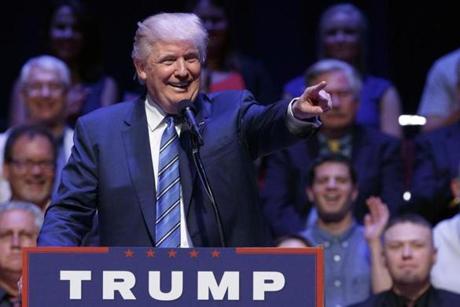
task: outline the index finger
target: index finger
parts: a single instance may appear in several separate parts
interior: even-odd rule
[[[321,82],[317,84],[310,87],[310,93],[314,95],[318,95],[320,91],[326,87],[327,86],[327,82],[325,81],[321,81]]]

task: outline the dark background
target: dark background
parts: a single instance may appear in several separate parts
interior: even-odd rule
[[[427,72],[434,60],[450,51],[460,47],[459,11],[455,7],[455,1],[417,2],[407,1],[370,0],[366,1],[351,1],[363,10],[368,17],[370,29],[369,72],[392,79],[401,94],[404,113],[415,113]],[[232,39],[235,46],[244,53],[261,59],[267,67],[279,91],[283,83],[304,71],[306,67],[314,61],[316,44],[315,38],[316,28],[319,16],[326,7],[339,1],[285,0],[281,1],[249,0],[224,1],[228,11],[232,28]],[[162,1],[148,0],[113,1],[104,0],[86,1],[99,22],[96,30],[100,33],[105,69],[120,82],[121,86],[128,89],[134,86],[133,78],[134,70],[130,59],[131,46],[137,22],[150,15],[162,11],[168,12],[184,10],[187,0],[169,0]],[[40,47],[39,31],[46,13],[46,4],[50,0],[20,0],[16,1],[3,1],[0,16],[1,75],[0,84],[0,130],[5,129],[11,87],[22,64],[30,57],[38,54]]]

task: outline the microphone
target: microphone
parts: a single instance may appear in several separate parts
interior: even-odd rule
[[[195,106],[194,106],[192,101],[190,100],[183,100],[178,103],[182,106],[182,110],[181,113],[183,117],[185,117],[187,123],[189,127],[189,128],[195,137],[197,142],[198,146],[202,146],[204,143],[203,139],[199,130],[199,128],[195,118]]]

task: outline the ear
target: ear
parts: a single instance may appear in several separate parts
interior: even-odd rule
[[[432,265],[434,265],[436,263],[437,259],[437,248],[435,247],[433,247],[432,260]]]
[[[307,196],[308,200],[313,203],[314,201],[314,197],[312,189],[309,187],[307,187],[305,191]]]
[[[145,61],[141,61],[136,59],[134,61],[134,67],[135,65],[137,75],[139,79],[145,81],[147,78],[146,65]]]
[[[9,179],[10,172],[9,168],[9,164],[5,163],[3,163],[3,168],[2,173],[4,178],[8,181],[9,181],[10,177]]]
[[[456,198],[460,198],[460,179],[458,178],[454,178],[453,180],[452,178],[450,185],[451,191],[455,199]]]
[[[355,202],[357,198],[359,193],[357,185],[355,185],[354,184],[353,189],[351,197],[352,195],[352,201]]]

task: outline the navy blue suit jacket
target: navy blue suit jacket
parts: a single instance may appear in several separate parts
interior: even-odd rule
[[[39,245],[79,245],[82,237],[90,228],[92,215],[98,209],[100,242],[102,246],[153,246],[155,241],[155,188],[144,101],[138,100],[101,109],[80,118],[75,128],[75,144],[69,161],[64,169],[61,184],[57,194],[47,211],[44,224],[39,237]],[[260,246],[272,244],[259,204],[253,160],[259,156],[291,144],[300,138],[288,132],[286,124],[287,101],[265,107],[256,103],[250,93],[245,91],[233,91],[218,94],[212,97],[200,94],[196,100],[197,118],[205,142],[200,153],[219,207],[228,246]],[[181,148],[180,157],[180,167],[184,206],[188,230],[194,246],[219,246],[219,238],[213,210],[199,179],[191,155],[190,132],[183,128],[180,137]],[[312,133],[315,129],[311,125],[298,132],[302,137]]]
[[[298,232],[306,227],[308,213],[312,205],[308,200],[306,194],[306,178],[311,164],[319,155],[318,137],[313,137],[269,156],[267,160],[267,166],[265,186],[263,192],[264,211],[269,221],[274,235],[279,236]],[[358,125],[353,127],[352,134],[352,164],[358,176],[359,195],[354,209],[355,217],[361,222],[367,210],[365,200],[370,196],[380,196],[389,207],[391,213],[397,212],[402,199],[403,181],[399,141],[374,129]]]
[[[458,212],[458,208],[449,208],[449,203],[453,197],[450,188],[450,181],[460,174],[460,122],[457,123],[431,132],[419,135],[415,141],[416,149],[415,164],[411,186],[412,198],[411,202],[417,212],[421,214],[434,224],[453,215]]]

